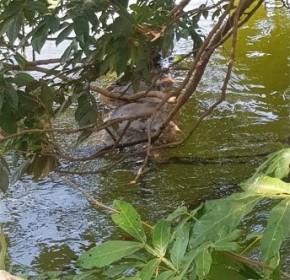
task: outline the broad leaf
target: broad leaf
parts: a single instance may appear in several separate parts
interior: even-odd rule
[[[217,251],[237,251],[241,248],[240,247],[237,242],[233,242],[241,236],[241,230],[235,229],[237,230],[235,230],[224,237],[220,239],[216,242],[214,243],[213,248]]]
[[[139,250],[143,247],[143,244],[135,242],[127,241],[108,241],[100,245],[92,248],[88,251],[81,255],[77,261],[77,265],[85,269],[91,269],[95,267],[99,267],[100,268],[110,264],[123,258],[130,255]]]
[[[0,154],[0,165],[1,163],[4,167],[5,169],[6,167],[7,171],[11,170],[9,168],[9,166],[4,157]]]
[[[193,227],[192,235],[190,241],[190,245],[195,248],[199,246],[204,242],[215,242],[222,239],[235,229],[239,224],[243,217],[249,213],[253,208],[261,199],[261,197],[254,196],[250,194],[244,193],[239,193],[230,196],[224,199],[214,200],[206,202],[204,208],[205,214],[197,221]]]
[[[286,148],[288,149],[283,149],[269,156],[269,166],[264,174],[268,175],[281,179],[287,177],[290,171],[290,148]]]
[[[46,24],[52,33],[53,33],[57,32],[60,28],[60,21],[58,17],[54,15],[47,15],[45,18],[45,20]]]
[[[196,267],[196,274],[198,275],[199,279],[204,279],[208,274],[210,270],[212,262],[212,258],[208,248],[204,248],[201,252],[198,253],[195,259]]]
[[[138,261],[134,262],[127,262],[124,264],[110,266],[104,273],[107,277],[116,279],[117,276],[127,271],[132,271],[132,269],[137,268],[144,267],[145,264],[140,262],[136,262]]]
[[[0,232],[0,270],[5,270],[6,265],[5,267],[6,251],[7,245],[5,239],[5,238],[1,231]]]
[[[240,184],[242,188],[246,190],[252,187],[252,185],[256,182],[257,178],[263,175],[263,174],[274,177],[279,179],[286,178],[288,175],[290,171],[290,148],[286,148],[288,149],[283,149],[269,155],[267,160],[261,164],[254,174],[254,175],[244,182]]]
[[[58,45],[70,35],[73,30],[73,24],[70,24],[64,28],[59,34],[56,40],[56,45]]]
[[[178,233],[177,233],[175,242],[173,244],[171,251],[170,258],[172,262],[177,268],[178,269],[181,264],[187,248],[189,240],[189,236],[190,228],[191,228],[190,224],[184,224],[184,226],[180,228]]]
[[[24,56],[23,56],[17,52],[14,56],[14,57],[18,64],[22,71],[23,69],[24,71],[25,66],[27,61]]]
[[[7,104],[10,108],[11,110],[16,111],[18,109],[18,105],[19,101],[17,93],[14,87],[8,82],[5,83],[5,88],[7,96],[7,98],[6,100],[8,104]]]
[[[279,263],[279,250],[283,241],[289,236],[290,230],[290,199],[285,199],[274,207],[270,213],[270,214],[266,228],[263,233],[261,241],[261,248],[263,260],[265,264],[269,265],[273,268],[276,268]]]
[[[48,34],[49,30],[46,24],[43,23],[38,26],[33,33],[33,35],[31,41],[31,42],[33,49],[39,53],[41,53],[40,52],[46,41]]]
[[[13,44],[14,42],[18,37],[20,33],[20,31],[22,24],[23,17],[22,13],[21,13],[14,15],[12,23],[10,24],[6,34],[9,39],[10,43]]]
[[[16,74],[14,79],[15,83],[19,86],[25,86],[31,82],[35,81],[35,79],[30,75],[24,72],[20,72]]]
[[[168,280],[173,279],[174,272],[172,271],[167,271],[160,273],[156,278],[155,280]]]
[[[175,219],[185,215],[188,215],[188,211],[187,207],[183,206],[179,206],[174,212],[167,216],[166,220],[171,221],[175,220]]]
[[[253,183],[247,190],[247,192],[251,192],[256,194],[259,195],[265,196],[286,195],[290,195],[290,183],[283,182],[283,181],[277,178],[270,177],[265,175],[260,175],[262,176],[257,177],[255,181]]]
[[[162,256],[164,256],[166,252],[168,244],[170,240],[170,222],[165,220],[159,220],[155,226],[154,225],[153,233],[152,242],[153,240],[153,245],[156,250]]]
[[[9,174],[8,170],[4,164],[0,161],[0,190],[3,190],[1,191],[6,192],[9,186]]]
[[[159,258],[155,258],[155,259],[150,260],[143,268],[140,273],[140,276],[142,280],[151,280],[153,275],[155,272],[161,261]]]
[[[72,280],[96,280],[97,278],[96,271],[93,270],[93,271],[82,272],[82,273],[75,276],[74,276]],[[61,278],[56,278],[59,279]]]
[[[114,203],[114,209],[116,209],[119,213],[112,214],[112,218],[115,223],[122,229],[136,239],[144,243],[146,242],[146,237],[142,224],[140,216],[137,212],[132,205],[126,202],[115,200]]]

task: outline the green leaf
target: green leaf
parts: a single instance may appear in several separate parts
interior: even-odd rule
[[[9,174],[8,170],[2,163],[1,161],[0,163],[0,190],[3,190],[1,191],[6,192],[9,186]]]
[[[3,167],[7,169],[8,173],[10,170],[9,166],[4,157],[0,154],[0,165],[1,163]]]
[[[58,45],[70,35],[73,30],[74,27],[73,24],[70,24],[62,30],[57,37],[56,41],[56,45]]]
[[[252,187],[252,186],[261,175],[266,175],[278,178],[279,179],[286,178],[288,175],[290,171],[290,148],[286,148],[288,149],[283,149],[277,152],[273,153],[269,155],[267,160],[260,165],[254,174],[254,175],[244,182],[240,184],[243,189],[247,190]]]
[[[208,274],[210,270],[212,262],[212,258],[208,248],[204,248],[201,252],[198,253],[195,259],[196,267],[196,274],[198,275],[199,279],[204,279]]]
[[[147,242],[146,241],[146,236],[142,224],[140,216],[137,212],[132,205],[126,202],[115,200],[114,203],[114,209],[116,209],[119,213],[112,214],[112,218],[113,220],[119,227],[132,236],[143,243]]]
[[[44,22],[37,27],[33,33],[32,37],[31,42],[33,49],[39,53],[40,53],[42,48],[46,41],[48,34],[49,31],[47,26]]]
[[[153,245],[157,252],[162,256],[164,256],[166,252],[170,239],[170,222],[165,220],[159,220],[155,226],[154,225],[153,233],[152,242],[153,240]]]
[[[132,254],[137,251],[143,248],[143,244],[135,242],[127,241],[108,241],[100,245],[92,248],[88,251],[81,255],[77,261],[77,265],[85,269],[91,269],[95,267],[99,267],[100,268],[110,264]]]
[[[20,72],[16,74],[14,79],[15,83],[19,86],[25,86],[34,81],[36,80],[30,75],[24,72]]]
[[[132,271],[133,268],[140,267],[144,267],[144,263],[138,262],[127,262],[124,264],[116,265],[109,267],[109,269],[104,272],[106,273],[104,273],[107,277],[116,279],[115,277],[125,272],[128,270]]]
[[[265,175],[261,175],[260,177],[257,177],[255,181],[250,185],[246,191],[250,193],[254,193],[258,195],[266,196],[285,195],[290,195],[290,183],[283,182],[283,181],[277,178],[270,177]]]
[[[84,43],[87,39],[89,36],[89,25],[88,20],[81,15],[73,19],[73,27],[78,40],[79,41]]]
[[[289,236],[290,230],[290,199],[285,199],[274,207],[270,213],[267,225],[263,233],[261,240],[261,245],[262,257],[265,264],[269,265],[273,268],[277,267],[279,263],[279,250],[284,239]]]
[[[82,273],[75,276],[74,276],[72,280],[94,280],[98,279],[96,273],[99,272],[94,270],[92,271],[82,272]]]
[[[224,199],[208,201],[205,203],[204,208],[205,214],[197,221],[193,227],[192,234],[190,241],[190,245],[195,248],[199,246],[204,242],[215,242],[218,240],[223,238],[235,229],[238,225],[244,216],[251,212],[253,208],[262,198],[258,196],[253,195],[246,193],[237,193],[239,194],[234,194]]]
[[[47,26],[52,33],[56,33],[55,32],[59,31],[60,27],[60,22],[59,18],[55,15],[48,15],[45,17],[45,21]]]
[[[191,227],[191,225],[189,224],[185,224],[184,226],[180,228],[178,233],[176,235],[176,239],[174,243],[173,244],[170,256],[170,258],[173,264],[179,269],[180,265],[183,260],[188,244],[189,240],[189,234]]]
[[[7,96],[7,103],[9,104],[10,108],[12,111],[16,111],[18,107],[18,97],[17,93],[15,89],[10,83],[6,82],[5,84],[5,88]]]
[[[150,260],[143,268],[140,273],[140,278],[143,280],[151,280],[152,277],[155,272],[161,261],[159,258],[155,258],[155,259]]]
[[[161,273],[154,279],[157,280],[168,280],[173,279],[174,272],[172,271],[165,271]]]
[[[5,239],[5,238],[1,231],[0,232],[0,270],[5,270],[6,266],[5,267],[6,251],[7,245]]]
[[[175,219],[185,215],[188,215],[188,211],[187,207],[183,206],[179,206],[174,212],[167,216],[166,220],[171,221],[175,220]]]
[[[88,94],[82,94],[78,99],[78,107],[76,111],[75,112],[75,117],[80,127],[81,126],[82,126],[94,123],[96,122],[97,110],[97,106],[95,106],[95,103],[90,102],[93,100],[89,97],[92,97]]]
[[[22,71],[23,69],[24,71],[25,65],[27,61],[22,55],[17,52],[14,56],[14,57],[18,64]]]
[[[241,236],[241,230],[237,229],[220,239],[216,242],[214,243],[213,248],[217,251],[237,251],[241,248],[240,247],[237,242],[233,242]]]
[[[287,177],[290,171],[290,148],[286,148],[288,149],[283,149],[277,152],[270,155],[269,158],[269,162],[270,166],[267,169],[265,173],[267,175],[272,176],[276,178],[282,179]]]
[[[13,20],[9,26],[7,31],[6,33],[10,43],[13,44],[14,42],[18,37],[20,33],[21,28],[23,19],[23,17],[22,13],[18,13],[20,14],[16,14],[13,18]]]

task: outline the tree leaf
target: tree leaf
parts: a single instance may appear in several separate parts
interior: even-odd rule
[[[257,177],[255,181],[248,187],[246,191],[254,193],[258,195],[266,196],[270,196],[281,195],[281,194],[286,195],[290,195],[290,183],[283,182],[283,181],[277,178],[270,177],[265,175],[260,175],[262,176]]]
[[[201,252],[198,253],[195,259],[196,267],[196,274],[198,275],[199,279],[204,279],[208,274],[210,270],[212,262],[212,258],[208,248],[204,248]]]
[[[157,280],[169,280],[173,278],[174,272],[172,271],[165,271],[161,273],[154,279]]]
[[[77,265],[85,269],[91,269],[95,267],[99,267],[100,268],[110,264],[132,254],[137,251],[143,248],[143,244],[137,242],[127,241],[107,241],[101,245],[92,248],[88,251],[81,255],[77,261]]]
[[[14,57],[18,64],[22,71],[23,69],[24,71],[25,65],[27,61],[22,55],[17,52],[14,56]]]
[[[234,194],[224,199],[208,201],[205,203],[204,208],[205,214],[197,221],[193,227],[192,234],[190,241],[190,245],[195,248],[199,246],[204,242],[215,242],[218,240],[223,238],[235,229],[238,225],[244,216],[248,214],[253,208],[262,198],[258,196],[253,195],[246,193],[237,193],[239,194]]]
[[[97,106],[93,103],[91,101],[90,95],[85,93],[78,98],[78,107],[76,111],[75,112],[75,118],[79,125],[80,126],[82,126],[94,123],[96,122],[97,110]]]
[[[48,34],[49,31],[47,26],[44,22],[37,27],[33,33],[32,37],[31,42],[33,49],[39,53],[40,53],[42,48],[46,41]]]
[[[7,99],[6,100],[9,105],[10,108],[13,112],[17,110],[18,106],[18,102],[19,102],[17,93],[14,87],[9,82],[5,82],[5,90],[7,95]]]
[[[64,28],[59,34],[56,39],[56,45],[58,45],[70,35],[73,30],[74,27],[73,24],[70,24]]]
[[[7,167],[3,165],[1,161],[0,162],[0,190],[3,190],[1,191],[6,192],[9,186],[9,173]]]
[[[6,168],[9,173],[10,170],[9,165],[8,164],[4,157],[0,154],[0,165],[1,163],[3,167]]]
[[[73,19],[73,27],[78,40],[79,41],[83,43],[88,39],[89,35],[89,24],[87,19],[81,15]]]
[[[45,16],[45,21],[47,26],[52,33],[54,33],[58,31],[59,31],[60,27],[60,22],[59,18],[55,15],[49,15]]]
[[[126,202],[115,200],[114,203],[114,209],[115,209],[120,212],[118,213],[112,214],[112,218],[113,220],[119,227],[132,236],[143,243],[147,242],[146,241],[146,236],[142,224],[140,216],[137,212],[132,205]]]
[[[7,246],[4,235],[3,235],[1,231],[0,232],[0,270],[5,270],[6,266],[5,265],[6,255],[7,251],[6,253]]]
[[[143,268],[140,273],[140,278],[143,280],[151,280],[152,277],[154,273],[159,265],[161,261],[159,258],[155,258],[155,259],[150,260]]]
[[[170,222],[162,219],[158,221],[153,230],[152,237],[153,245],[156,250],[162,256],[164,256],[166,252],[170,239]]]
[[[31,82],[35,81],[35,79],[30,75],[24,72],[18,72],[15,76],[14,80],[17,85],[20,86],[25,86]]]
[[[97,274],[98,271],[92,270],[94,271],[90,271],[82,272],[82,273],[75,276],[74,276],[72,280],[94,280],[98,279],[96,274]],[[58,279],[60,279],[59,277]]]
[[[187,207],[183,206],[179,206],[174,212],[167,216],[166,220],[171,221],[175,220],[175,219],[180,217],[181,216],[188,215],[188,211]]]
[[[185,254],[188,244],[189,240],[189,236],[190,228],[191,228],[190,224],[184,224],[184,226],[180,228],[178,233],[176,235],[176,239],[172,246],[170,257],[170,258],[172,262],[176,267],[178,270],[180,266]]]
[[[137,267],[140,268],[140,267],[144,267],[144,263],[139,262],[135,261],[137,262],[127,262],[124,264],[117,265],[111,266],[110,266],[108,270],[106,270],[104,274],[108,277],[110,278],[114,278],[122,273],[123,273],[127,270],[133,271],[131,270]]]
[[[9,26],[7,31],[6,33],[10,43],[13,44],[14,42],[18,37],[20,33],[21,28],[23,19],[23,17],[22,13],[17,13],[13,18],[13,20]]]
[[[261,240],[261,248],[263,261],[268,265],[275,269],[279,263],[279,250],[284,239],[289,236],[290,230],[290,199],[285,199],[274,207],[270,213],[267,225],[263,233]]]
[[[237,229],[220,239],[216,242],[214,243],[213,248],[217,251],[237,251],[241,248],[240,247],[237,242],[233,242],[241,236],[241,230]]]
[[[266,175],[272,176],[276,178],[282,179],[287,177],[290,171],[290,148],[286,148],[288,149],[283,149],[277,152],[270,155],[269,158],[269,166],[265,172]]]

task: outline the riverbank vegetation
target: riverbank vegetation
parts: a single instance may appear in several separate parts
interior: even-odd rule
[[[112,208],[103,205],[86,194],[87,198],[98,207],[102,207],[111,212],[113,221],[124,233],[121,240],[109,240],[90,249],[79,257],[75,265],[83,270],[76,276],[68,275],[61,272],[48,272],[28,279],[71,279],[75,280],[108,279],[148,280],[153,279],[163,280],[210,279],[290,279],[290,275],[281,269],[280,251],[284,241],[290,236],[290,186],[289,182],[290,166],[290,148],[269,155],[267,160],[259,167],[251,178],[241,184],[241,192],[233,194],[225,198],[207,201],[193,210],[183,206],[178,207],[175,211],[166,218],[158,220],[155,225],[151,225],[141,220],[140,216],[131,204],[119,200],[115,200]],[[269,201],[271,205],[264,231],[258,231],[244,228],[243,222],[256,208],[262,201]],[[5,268],[5,261],[6,245],[5,240],[1,235],[0,242],[0,268]]]
[[[0,6],[1,64],[0,80],[1,86],[0,99],[1,153],[14,152],[14,163],[19,165],[12,182],[24,173],[32,174],[36,178],[48,175],[52,170],[64,173],[78,172],[61,166],[60,161],[84,163],[109,154],[116,157],[116,164],[84,170],[83,174],[111,169],[128,158],[133,160],[140,154],[144,159],[144,163],[140,168],[134,181],[138,180],[154,151],[180,145],[192,135],[200,124],[225,98],[228,83],[230,79],[235,56],[238,28],[248,21],[264,1],[250,0],[237,2],[225,0],[189,8],[190,1],[182,1],[176,4],[172,1],[138,1],[134,4],[129,5],[128,1],[29,1],[2,1]],[[189,130],[184,131],[181,138],[168,143],[158,142],[160,136],[173,126],[172,122],[182,108],[194,94],[213,52],[227,40],[231,40],[227,69],[220,92],[215,101],[196,120],[192,118]],[[105,98],[124,104],[131,103],[140,104],[144,98],[150,98],[143,112],[136,108],[131,115],[119,114],[114,118],[100,118],[105,109],[99,101]],[[62,136],[74,138],[74,143],[79,143],[93,134],[93,139],[96,134],[103,133],[107,135],[102,146],[97,141],[93,142],[92,149],[80,155],[68,152],[61,144]],[[159,80],[169,71],[183,70],[183,79],[166,93],[157,86]],[[163,67],[161,59],[169,57],[175,43],[182,39],[191,42],[192,48],[187,52],[175,57],[174,61]],[[134,89],[131,94],[119,90],[115,91],[102,86],[100,78],[114,73],[118,79],[117,84]],[[56,125],[55,119],[66,111],[73,107],[77,128],[60,127]],[[62,47],[61,56],[42,60],[41,54],[48,55],[57,46]],[[126,137],[139,119],[140,137]],[[4,181],[8,183],[8,175],[5,169],[5,159],[1,157],[1,173]],[[200,20],[208,20],[212,25],[209,30],[203,30],[200,25]],[[143,82],[147,85],[146,90],[137,91]],[[153,125],[159,119],[158,126]]]

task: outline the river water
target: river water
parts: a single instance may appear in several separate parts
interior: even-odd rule
[[[139,186],[127,184],[134,178],[134,173],[142,163],[138,161],[125,163],[107,174],[86,176],[74,176],[69,178],[99,200],[110,205],[114,199],[123,199],[133,204],[140,212],[144,220],[152,222],[169,213],[182,203],[193,208],[205,200],[225,196],[238,190],[238,183],[250,176],[254,170],[265,158],[265,154],[288,146],[287,140],[290,133],[290,18],[288,10],[269,6],[260,9],[252,20],[240,30],[236,63],[226,100],[217,108],[212,116],[205,120],[194,136],[183,146],[165,152],[150,165]],[[23,271],[33,275],[40,271],[73,269],[73,262],[81,252],[117,233],[112,223],[108,212],[92,207],[82,194],[67,184],[55,173],[50,178],[33,182],[30,177],[25,177],[19,182],[11,187],[6,195],[1,195],[0,206],[0,223],[8,243],[8,251],[11,267],[16,271]],[[192,125],[203,111],[218,97],[224,76],[229,47],[227,44],[214,55],[199,89],[176,121],[184,131]],[[265,222],[265,210],[261,205],[261,211],[257,211],[247,222],[247,227],[253,231],[261,230]],[[282,258],[285,266],[290,264],[289,251],[284,249]],[[177,47],[179,53],[188,49],[187,42],[181,42]],[[70,125],[65,118],[66,125]]]

